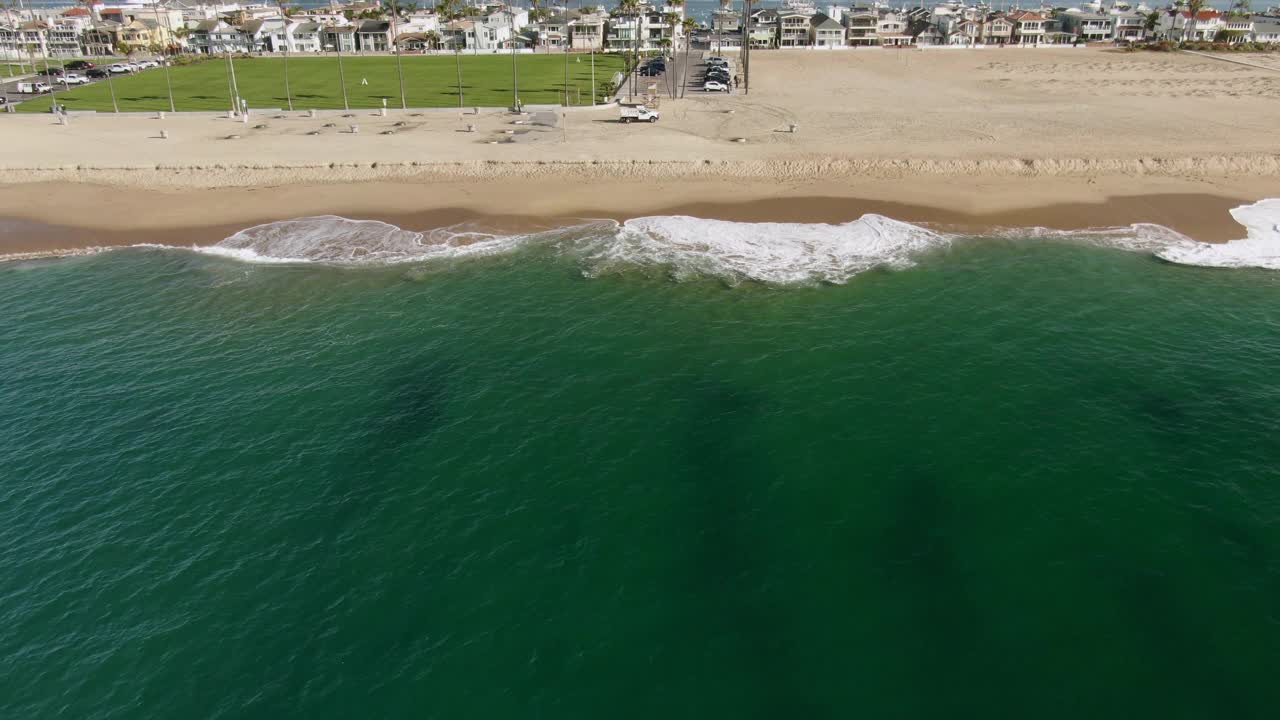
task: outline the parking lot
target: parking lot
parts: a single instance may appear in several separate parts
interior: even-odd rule
[[[674,58],[652,59],[642,64],[637,79],[638,95],[648,94],[650,87],[658,97],[668,96],[674,87],[675,93],[688,97],[692,95],[712,97],[737,94],[741,77],[736,59],[718,57],[709,51],[689,53],[687,74],[685,70],[685,54],[676,53]],[[659,62],[663,69],[658,70]]]
[[[64,90],[105,81],[105,77],[89,77],[91,68],[76,65],[77,60],[66,63],[77,68],[62,71],[83,78],[83,82],[65,84],[56,77],[44,74],[46,66],[42,61],[36,64],[34,73],[29,69],[24,73],[9,77],[0,78],[0,97],[4,98],[4,105],[12,105],[28,100],[49,95],[49,92],[38,93],[20,92],[19,85],[31,83],[43,83],[49,85],[55,95]],[[159,60],[128,61],[121,59],[114,63],[108,62],[94,65],[95,75],[113,65],[130,66],[123,72],[114,73],[114,77],[120,77],[154,68],[159,66]],[[58,69],[59,65],[52,62],[48,67]]]

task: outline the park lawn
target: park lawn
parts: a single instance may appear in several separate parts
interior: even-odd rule
[[[512,105],[512,59],[510,55],[464,55],[445,54],[402,57],[406,100],[409,107],[508,106]],[[112,85],[121,112],[170,110],[164,68],[154,68],[129,76],[114,76],[110,85],[106,80],[56,93],[58,101],[70,110],[112,111]],[[169,68],[177,111],[225,110],[230,108],[227,62],[219,58],[200,63]],[[350,108],[380,108],[385,97],[389,108],[400,108],[400,91],[395,57],[343,57],[342,65]],[[339,82],[339,65],[336,57],[291,56],[288,61],[290,89],[294,109],[340,109],[344,106]],[[283,57],[234,59],[235,77],[239,92],[251,108],[287,108]],[[518,55],[519,95],[523,104],[558,104],[564,101],[566,55],[553,53]],[[591,55],[571,54],[567,56],[571,104],[590,105],[592,84]],[[624,66],[620,55],[594,55],[596,92]],[[51,100],[46,96],[21,103],[17,109],[28,112],[48,111]],[[458,61],[462,71],[462,102],[458,101]]]

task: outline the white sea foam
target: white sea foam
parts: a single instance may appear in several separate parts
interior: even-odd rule
[[[1157,251],[1157,256],[1174,263],[1215,267],[1249,267],[1271,269],[1280,269],[1280,199],[1269,199],[1230,210],[1233,218],[1246,229],[1246,238],[1223,244],[1212,244],[1193,242],[1182,243]]]
[[[442,228],[423,233],[406,230],[385,222],[370,220],[355,220],[332,215],[308,217],[267,223],[242,230],[214,245],[194,248],[198,252],[250,262],[274,264],[319,263],[342,265],[381,265],[502,252],[518,245],[525,236],[502,236],[450,228]]]
[[[216,245],[195,249],[199,252],[255,263],[320,263],[364,266],[461,258],[504,253],[529,245],[544,245],[578,260],[589,277],[637,267],[661,267],[678,279],[705,275],[733,282],[750,281],[778,284],[825,282],[840,283],[873,267],[908,268],[921,253],[947,245],[961,237],[872,214],[844,224],[792,223],[748,223],[675,216],[642,217],[622,223],[599,221],[545,232],[516,235],[492,235],[454,226],[416,233],[384,222],[328,216],[307,217],[263,224],[242,230]],[[1247,238],[1225,244],[1203,244],[1162,226],[1150,224],[1071,231],[1013,227],[994,234],[1021,239],[1034,238],[1059,239],[1152,254],[1175,263],[1228,267],[1280,268],[1280,200],[1266,200],[1232,210],[1232,216],[1246,228]]]
[[[749,223],[702,219],[684,216],[661,216],[632,219],[621,225],[614,238],[593,249],[586,259],[589,274],[598,274],[620,266],[668,266],[676,276],[707,275],[734,281],[745,280],[782,284],[813,282],[844,282],[857,273],[879,266],[902,267],[912,265],[912,255],[948,243],[948,236],[918,226],[871,214],[845,224]]]

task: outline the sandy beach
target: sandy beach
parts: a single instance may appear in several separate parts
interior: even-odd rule
[[[0,217],[42,223],[42,232],[0,232],[0,254],[147,241],[157,232],[204,244],[254,222],[323,213],[384,219],[414,227],[463,221],[506,226],[539,225],[569,218],[680,214],[743,220],[844,221],[871,211],[908,221],[969,227],[1041,225],[1064,229],[1143,222],[1160,223],[1202,240],[1225,241],[1241,236],[1226,209],[1280,193],[1280,138],[1275,132],[1280,96],[1280,71],[1186,54],[1135,53],[1090,49],[989,50],[971,51],[774,51],[754,55],[751,94],[661,99],[662,122],[652,125],[620,125],[613,107],[570,111],[552,127],[536,127],[498,110],[391,111],[386,117],[263,113],[244,124],[210,114],[74,116],[65,128],[46,115],[0,115]]]

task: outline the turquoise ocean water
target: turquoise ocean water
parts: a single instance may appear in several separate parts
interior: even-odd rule
[[[0,263],[0,718],[393,718],[803,717],[1274,718],[1280,694],[1280,273],[1174,265],[1124,239],[1023,232],[936,242],[890,223],[859,227],[879,241],[905,231],[911,257],[862,270],[866,257],[814,239],[833,229],[765,227],[727,253],[720,239],[742,227],[666,221],[623,246],[593,239],[608,230],[575,228],[514,245],[486,237],[469,246],[494,250],[392,264],[246,263],[277,240],[310,257],[331,257],[313,237],[344,237],[344,226],[288,227],[229,244],[226,257],[165,248],[134,248],[72,259]],[[789,236],[764,267],[751,266],[771,232]],[[350,258],[377,259],[387,248],[365,241]],[[639,254],[675,237],[681,252]]]

